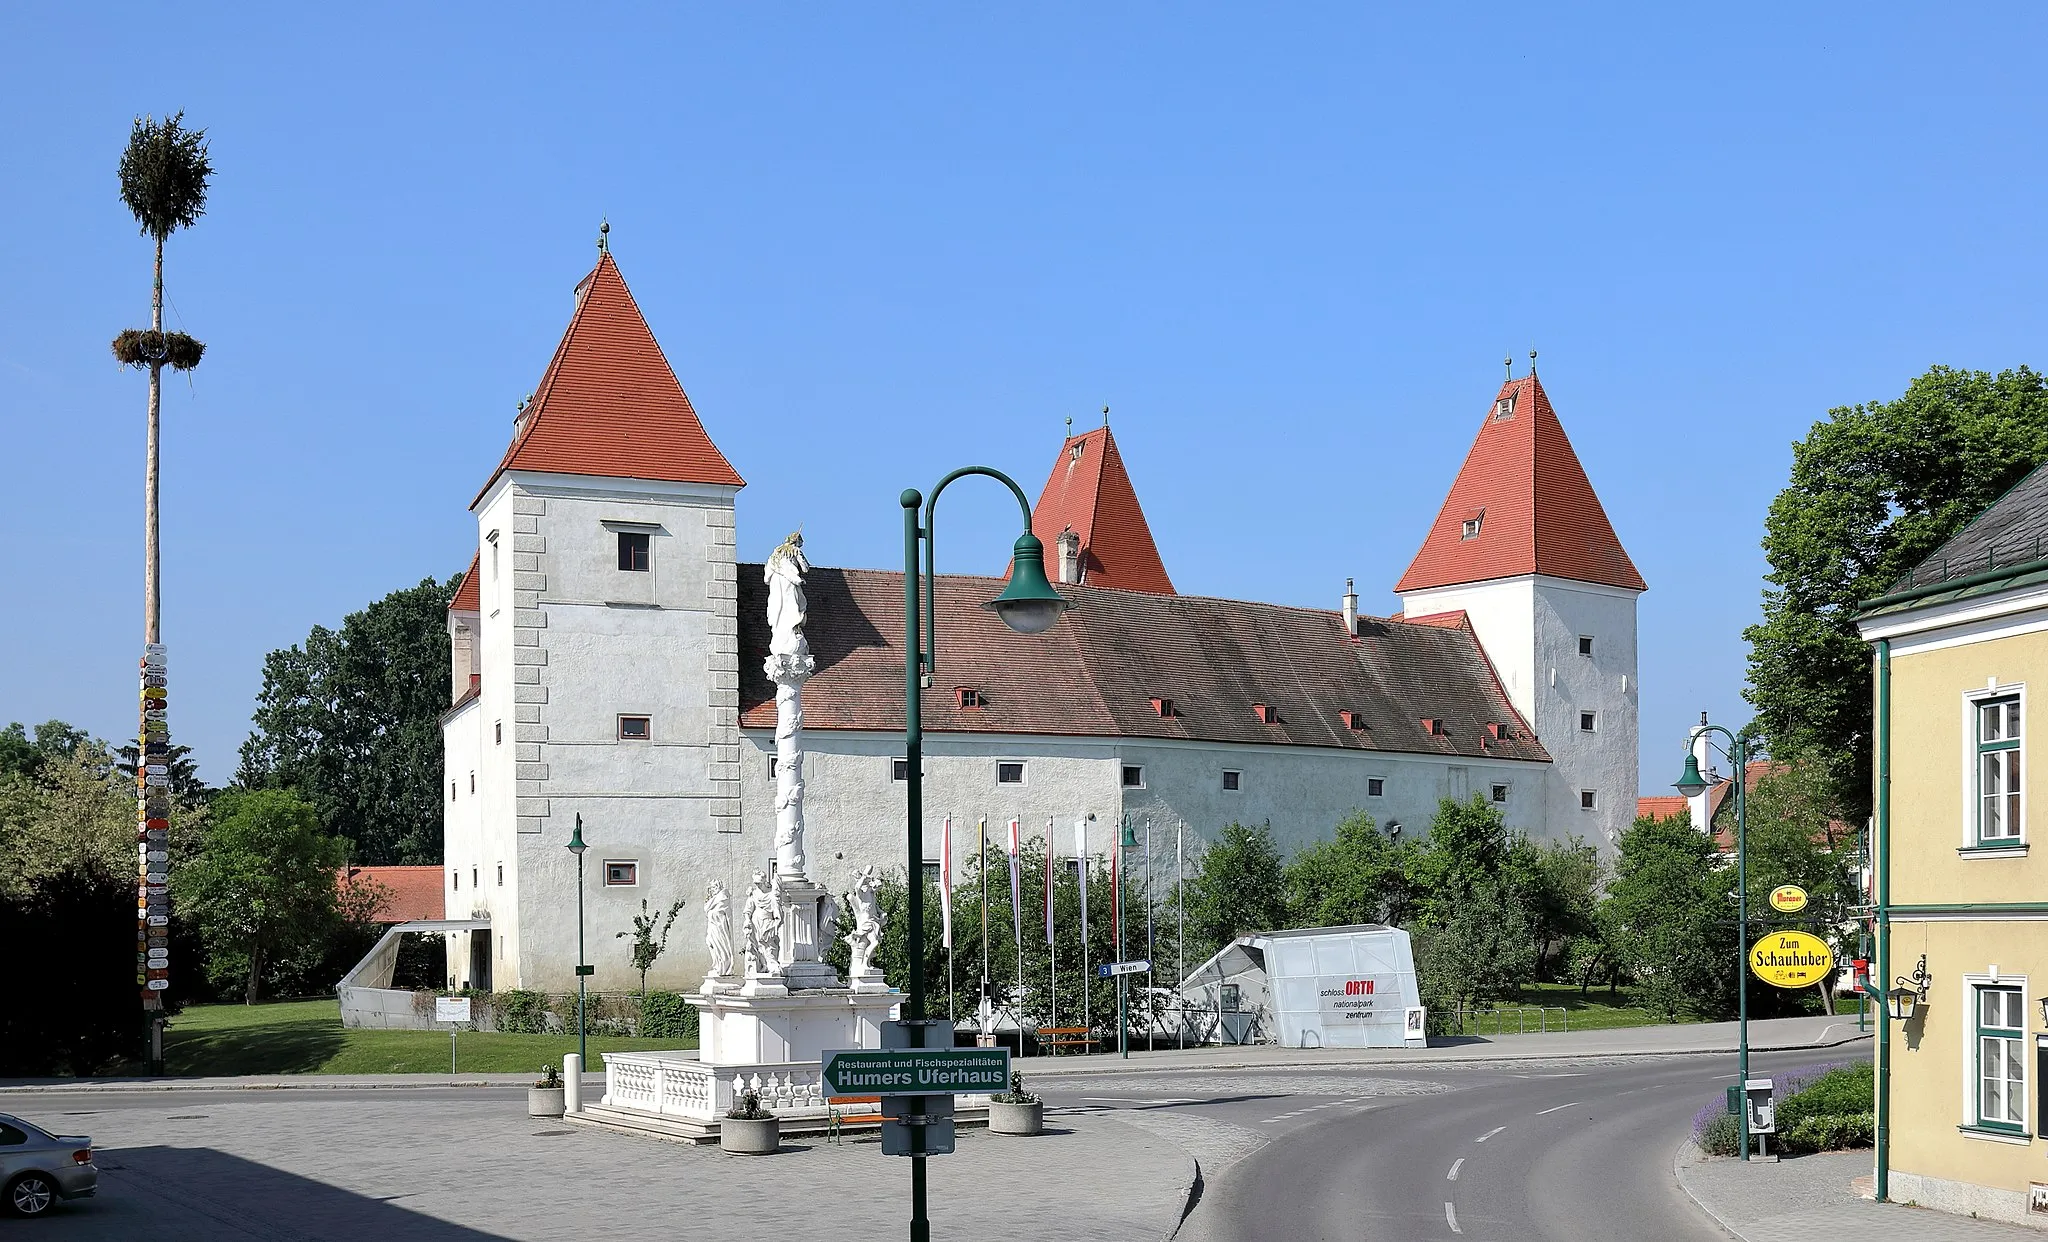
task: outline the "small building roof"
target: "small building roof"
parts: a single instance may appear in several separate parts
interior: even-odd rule
[[[2048,576],[2042,561],[2048,554],[2048,464],[2035,468],[1890,588],[1885,596],[1869,602],[1861,616],[1869,616],[2000,591],[2018,585],[2031,585]],[[1937,589],[1950,581],[1957,584],[1951,591]],[[1893,599],[1905,593],[1909,598]]]
[[[1360,618],[1356,639],[1336,612],[1200,597],[1078,586],[1060,588],[1075,604],[1045,635],[1017,635],[980,604],[1001,591],[1000,579],[947,575],[937,579],[937,670],[924,702],[924,727],[931,732],[1143,737],[1549,761],[1542,744],[1511,706],[1472,630]],[[804,584],[809,608],[805,630],[817,668],[805,687],[805,725],[811,729],[894,731],[904,728],[903,582],[900,572],[814,568]],[[774,688],[762,670],[770,639],[761,566],[739,566],[742,726],[774,727]],[[947,691],[953,687],[975,688],[974,703]]]
[[[377,910],[374,922],[385,924],[440,920],[444,913],[443,869],[438,866],[350,866],[337,874],[337,886],[343,889],[355,884],[379,884],[388,891]]]
[[[1033,512],[1033,532],[1045,545],[1049,574],[1058,578],[1058,538],[1068,529],[1078,536],[1083,584],[1172,595],[1174,590],[1111,431],[1107,425],[1065,440]]]
[[[1642,591],[1647,587],[1617,536],[1543,388],[1534,373],[1502,386],[1420,550],[1394,589],[1402,593],[1472,582],[1534,574]]]
[[[475,613],[480,611],[480,594],[477,578],[480,562],[480,554],[475,554],[467,570],[462,574],[460,582],[448,606],[449,613],[464,612]]]
[[[506,469],[743,487],[745,483],[712,442],[627,287],[609,251],[577,287],[574,313],[532,399],[516,423],[513,442],[476,499],[480,500]]]

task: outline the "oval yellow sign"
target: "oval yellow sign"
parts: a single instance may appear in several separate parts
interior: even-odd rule
[[[1783,913],[1795,913],[1804,909],[1808,903],[1808,895],[1804,889],[1796,885],[1786,884],[1774,888],[1769,895],[1769,902],[1774,909]]]
[[[1761,980],[1776,987],[1789,989],[1815,985],[1828,978],[1834,968],[1833,951],[1820,937],[1802,931],[1784,931],[1767,934],[1749,948],[1750,970]]]

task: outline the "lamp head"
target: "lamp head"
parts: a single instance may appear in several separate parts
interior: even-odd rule
[[[1135,830],[1127,816],[1122,822],[1119,837],[1119,847],[1127,849],[1136,848],[1138,844]]]
[[[588,847],[581,837],[581,819],[580,813],[576,816],[571,838],[566,847],[574,854],[580,857]]]
[[[1920,999],[1919,993],[1915,989],[1901,985],[1893,988],[1886,995],[1888,1014],[1893,1020],[1903,1022],[1910,1020]]]
[[[1711,782],[1700,772],[1696,756],[1688,751],[1680,779],[1674,783],[1674,788],[1683,796],[1689,799],[1700,795],[1711,787]]]
[[[1037,634],[1048,630],[1071,603],[1053,588],[1045,574],[1043,542],[1027,531],[1015,542],[1009,581],[1003,593],[983,606],[995,612],[1010,629],[1023,634]]]

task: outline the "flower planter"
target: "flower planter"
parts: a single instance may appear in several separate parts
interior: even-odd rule
[[[773,1116],[759,1119],[742,1119],[727,1117],[720,1120],[719,1144],[722,1150],[729,1153],[750,1155],[771,1154],[777,1151],[779,1146],[779,1118]]]
[[[1025,1136],[1041,1134],[1043,1127],[1043,1102],[1019,1103],[1006,1103],[992,1100],[988,1106],[988,1123],[990,1133],[1000,1135]]]
[[[565,1088],[559,1087],[546,1088],[542,1087],[529,1087],[528,1092],[528,1116],[533,1117],[562,1117],[565,1112]]]

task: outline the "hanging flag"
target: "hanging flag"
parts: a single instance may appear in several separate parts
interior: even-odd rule
[[[1020,859],[1020,820],[1014,816],[1008,823],[1008,858],[1015,938],[1021,956],[1021,882]]]
[[[1120,871],[1120,858],[1123,851],[1120,844],[1110,850],[1110,874],[1113,934],[1116,938],[1116,953],[1120,961],[1122,952],[1120,896],[1121,892]]]
[[[1044,918],[1046,942],[1051,945],[1055,944],[1054,924],[1054,904],[1056,853],[1052,818],[1048,817],[1045,839],[1046,846],[1044,896]]]
[[[1089,859],[1087,847],[1087,828],[1085,818],[1076,820],[1075,832],[1080,902],[1080,915],[1082,943],[1086,947],[1088,935],[1088,871]]]
[[[949,813],[942,822],[942,853],[940,861],[940,875],[942,922],[942,946],[950,951],[953,947],[952,913],[951,906],[952,872],[951,817]]]

